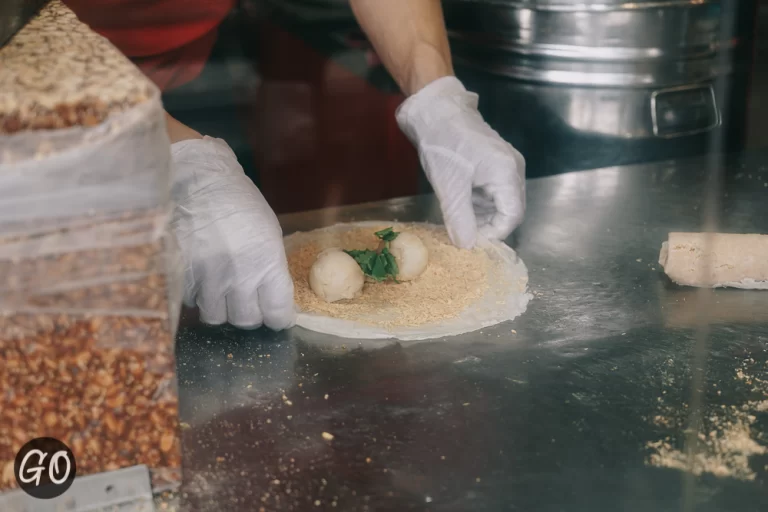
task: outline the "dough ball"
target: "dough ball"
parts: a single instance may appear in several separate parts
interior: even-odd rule
[[[426,247],[419,237],[409,232],[401,232],[390,244],[389,250],[393,255],[398,266],[398,272],[397,279],[400,281],[407,281],[415,279],[423,273],[427,266],[429,257],[428,251]]]
[[[350,256],[337,247],[320,252],[310,270],[309,279],[310,287],[315,294],[323,300],[330,303],[345,299],[352,299],[361,296],[364,283],[364,275],[358,263]]]

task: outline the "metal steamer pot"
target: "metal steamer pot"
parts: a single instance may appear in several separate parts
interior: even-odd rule
[[[748,18],[754,13],[754,0],[496,0],[443,0],[455,62],[471,87],[481,93],[481,108],[493,126],[528,156],[540,153],[552,164],[553,152],[563,149],[555,168],[537,170],[544,175],[576,168],[596,167],[705,152],[724,129],[732,131],[721,146],[739,145],[738,126],[745,114],[747,77],[750,61],[751,25]]]

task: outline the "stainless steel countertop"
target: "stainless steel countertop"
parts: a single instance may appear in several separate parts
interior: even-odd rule
[[[652,443],[664,440],[681,448],[691,400],[690,385],[696,344],[697,292],[670,284],[657,263],[659,249],[669,231],[701,231],[706,160],[698,159],[565,174],[529,181],[527,221],[509,241],[528,265],[533,298],[526,313],[515,321],[456,338],[406,344],[341,340],[295,328],[283,333],[200,326],[186,319],[178,337],[179,377],[185,435],[185,493],[189,509],[265,510],[418,510],[446,511],[549,510],[697,510],[764,510],[768,499],[768,455],[725,461],[731,477],[751,473],[752,480],[702,475],[688,488],[682,471],[651,465]],[[768,399],[768,292],[719,290],[710,295],[706,316],[710,321],[703,410],[707,432],[734,419],[731,413],[743,410],[753,416],[749,433],[759,446],[768,447],[768,411],[757,411],[756,402]],[[768,153],[733,158],[721,195],[721,231],[768,233]],[[439,210],[432,196],[283,216],[284,233],[354,220],[439,221]],[[713,447],[703,442],[701,454],[708,458]]]

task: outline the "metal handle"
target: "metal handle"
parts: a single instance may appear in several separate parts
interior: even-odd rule
[[[712,84],[683,86],[654,91],[651,95],[651,115],[654,136],[661,138],[672,138],[686,136],[709,131],[719,126],[722,121],[715,94]]]

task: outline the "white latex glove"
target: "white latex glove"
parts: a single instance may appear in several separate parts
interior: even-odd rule
[[[201,139],[186,140],[173,144],[171,148],[175,174],[172,195],[176,204],[172,225],[181,248],[185,263],[184,303],[191,307],[198,305],[202,322],[216,325],[227,322],[242,328],[255,328],[262,324],[274,329],[291,327],[295,319],[293,283],[288,270],[281,230],[277,218],[258,189],[244,173],[233,152],[223,140],[205,137]]]
[[[503,139],[483,119],[477,109],[478,96],[466,90],[456,77],[444,77],[431,83],[409,98],[399,108],[395,116],[401,129],[418,150],[421,163],[439,201],[447,230],[453,243],[462,248],[474,247],[478,232],[487,238],[504,240],[522,222],[525,209],[525,161],[522,155]]]

